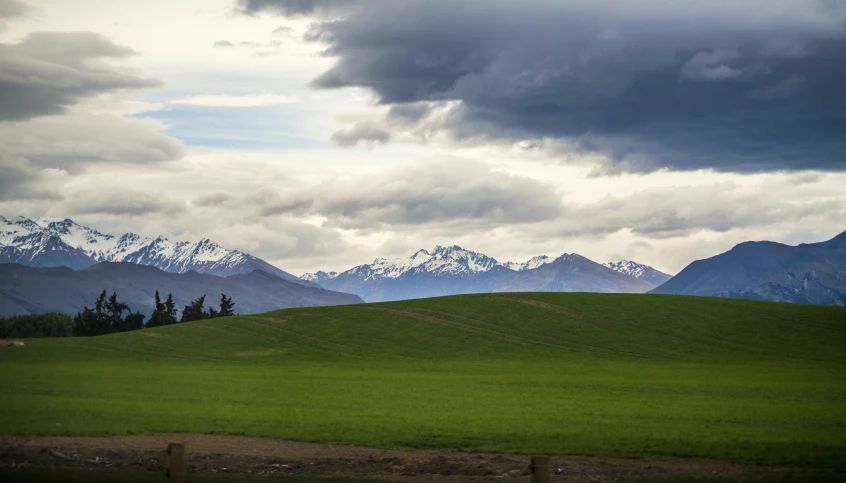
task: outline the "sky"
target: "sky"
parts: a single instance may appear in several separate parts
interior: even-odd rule
[[[117,0],[0,0],[0,215],[71,219],[104,232],[186,240],[210,239],[260,257],[291,273],[345,269],[383,257],[399,257],[439,245],[458,245],[508,262],[575,252],[599,262],[627,258],[675,274],[693,260],[710,257],[750,239],[796,244],[828,240],[846,227],[846,0],[610,0],[606,2],[579,0],[199,0],[133,2]]]

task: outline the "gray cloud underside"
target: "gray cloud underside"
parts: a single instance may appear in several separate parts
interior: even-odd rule
[[[68,107],[83,99],[126,89],[136,89],[161,86],[160,81],[141,77],[129,72],[104,64],[103,59],[122,58],[136,54],[133,50],[113,43],[101,35],[89,32],[37,32],[29,35],[18,44],[0,44],[0,121],[19,121],[39,116],[61,113]]]
[[[25,4],[15,0],[0,0],[0,19],[16,18],[24,16],[30,12],[31,8]]]
[[[145,164],[180,159],[185,153],[185,146],[177,140],[158,132],[160,126],[153,121],[120,117],[106,114],[90,114],[73,110],[64,115],[43,117],[20,123],[9,123],[0,128],[0,143],[8,153],[26,158],[35,165],[45,168],[58,168],[68,171],[76,171],[89,163],[122,163]]]
[[[22,200],[59,200],[61,196],[52,184],[52,173],[40,170],[24,158],[13,156],[0,149],[0,202]]]
[[[846,202],[843,198],[827,199],[815,199],[813,188],[803,189],[789,186],[799,182],[795,179],[783,184],[775,184],[750,191],[732,183],[723,183],[677,188],[649,188],[624,197],[607,197],[599,201],[583,205],[568,207],[560,223],[538,232],[546,236],[602,236],[629,228],[634,234],[653,239],[684,237],[705,229],[721,233],[737,229],[803,222],[837,225],[846,215]],[[782,194],[779,200],[764,196],[770,190],[776,190]]]
[[[86,191],[77,193],[66,202],[65,209],[73,213],[85,215],[94,215],[136,216],[152,214],[163,216],[174,215],[184,210],[185,206],[184,202],[169,199],[165,196],[150,194],[132,190],[109,190],[103,191]]]
[[[424,101],[461,101],[461,109],[438,127],[457,139],[480,137],[517,140],[542,138],[567,139],[576,149],[604,153],[612,160],[606,171],[693,170],[703,168],[740,172],[780,170],[846,170],[846,89],[846,1],[786,0],[776,3],[762,0],[695,2],[658,1],[647,4],[630,0],[610,2],[533,0],[529,2],[467,0],[459,4],[445,0],[356,0],[340,1],[242,0],[240,6],[248,13],[268,12],[287,15],[314,15],[318,19],[307,37],[328,44],[326,55],[338,58],[334,66],[312,82],[319,88],[364,87],[373,90],[382,103],[397,106]],[[352,127],[336,135],[338,143],[351,146],[359,138],[373,141],[374,130]]]
[[[213,206],[218,210],[231,210],[249,218],[272,219],[278,216],[319,216],[325,219],[322,227],[352,230],[365,234],[385,231],[407,233],[422,232],[452,237],[504,228],[521,235],[527,242],[541,243],[545,240],[604,236],[624,230],[649,239],[685,237],[703,230],[721,233],[757,227],[802,223],[824,226],[837,225],[846,217],[846,203],[842,191],[824,192],[818,183],[822,178],[797,175],[777,179],[756,187],[746,187],[733,183],[718,183],[676,188],[648,188],[623,196],[610,196],[587,203],[567,203],[553,185],[534,179],[493,170],[484,164],[453,160],[413,164],[376,174],[357,176],[323,183],[300,190],[274,191],[270,186],[248,195],[233,196],[217,193],[195,199],[194,206]],[[781,193],[777,199],[767,195],[774,192]]]
[[[367,232],[393,228],[436,224],[463,223],[464,229],[533,222],[555,218],[561,209],[561,200],[552,187],[528,178],[492,171],[482,164],[462,162],[432,162],[394,169],[378,174],[323,182],[306,190],[281,194],[267,189],[244,198],[238,206],[262,216],[274,216],[282,214],[305,215],[319,215],[327,218],[326,226]]]
[[[332,142],[344,147],[351,147],[356,145],[361,142],[376,144],[385,144],[390,141],[392,134],[390,130],[378,123],[370,121],[361,121],[356,123],[352,126],[338,131],[333,134],[331,138]]]

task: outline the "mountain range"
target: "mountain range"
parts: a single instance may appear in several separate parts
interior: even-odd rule
[[[313,285],[258,258],[237,250],[229,250],[206,238],[196,242],[173,242],[164,237],[146,238],[130,233],[119,236],[109,235],[78,224],[69,219],[59,221],[33,220],[23,217],[8,220],[0,215],[0,263],[17,263],[28,266],[39,267],[65,266],[74,270],[86,268],[100,262],[123,262],[154,266],[167,272],[184,273],[191,271],[224,277],[261,270],[289,281],[307,285]]]
[[[92,307],[96,298],[103,289],[117,292],[120,300],[127,303],[134,310],[149,316],[154,309],[154,294],[157,289],[164,299],[171,292],[180,310],[192,300],[206,294],[206,305],[216,306],[220,299],[220,294],[224,293],[235,301],[235,312],[241,314],[259,313],[283,308],[334,305],[361,303],[361,299],[354,295],[335,292],[286,280],[261,269],[223,277],[191,271],[180,273],[167,272],[155,267],[123,262],[102,262],[77,271],[67,267],[29,267],[18,264],[0,264],[0,317],[48,312],[57,312],[72,315],[82,310],[85,305]]]
[[[113,285],[93,286],[83,291],[76,285],[61,285],[59,281],[74,278],[66,272],[26,272],[23,267],[67,267],[81,279],[101,283],[92,273],[130,273],[132,265],[147,265],[185,278],[168,279],[175,294],[184,292],[183,301],[224,287],[231,292],[244,294],[242,309],[272,309],[292,306],[385,301],[469,293],[520,291],[611,292],[701,295],[813,304],[846,305],[846,232],[825,242],[793,246],[767,241],[741,243],[726,253],[691,263],[675,277],[631,260],[597,263],[580,255],[566,253],[558,257],[536,256],[524,262],[501,262],[492,257],[457,246],[437,246],[432,250],[419,250],[407,258],[383,258],[339,272],[319,271],[296,277],[250,254],[224,248],[210,240],[172,242],[164,237],[146,238],[130,233],[119,236],[108,235],[66,219],[61,221],[33,220],[21,217],[10,220],[0,216],[0,268],[6,273],[25,274],[63,302],[58,305],[73,310],[104,288],[115,291],[119,287],[150,291],[163,287],[135,286],[128,280],[114,274]],[[0,292],[0,304],[19,314],[47,307],[35,293],[37,284],[24,296],[14,290],[14,285],[25,278],[11,278]],[[87,296],[77,301],[53,290],[55,285],[75,288],[67,293]],[[152,294],[135,297],[140,308],[151,306]],[[225,281],[206,279],[205,285],[188,283],[200,274],[215,277]],[[282,292],[275,293],[259,287],[262,273],[272,277],[264,279],[265,286]],[[306,296],[299,286],[319,290]],[[230,287],[243,281],[248,288]],[[181,283],[187,283],[185,291],[176,290]]]
[[[420,250],[408,257],[391,259],[380,258],[369,264],[359,265],[341,273],[320,271],[303,275],[302,280],[316,283],[325,288],[358,295],[368,302],[396,300],[468,293],[519,291],[614,292],[643,294],[671,277],[651,267],[624,260],[603,265],[576,254],[565,254],[558,257],[539,256],[522,263],[508,262],[502,263],[489,256],[457,246],[436,246],[432,251]]]
[[[824,242],[791,246],[770,241],[746,242],[737,245],[729,251],[707,259],[694,261],[669,281],[655,289],[650,293],[701,295],[811,304],[846,305],[846,231],[830,240]]]

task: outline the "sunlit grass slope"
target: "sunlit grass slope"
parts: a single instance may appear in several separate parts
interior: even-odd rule
[[[843,467],[846,450],[846,309],[673,296],[533,293],[461,296],[368,305],[286,310],[259,315],[210,320],[105,337],[31,341],[25,348],[0,348],[0,433],[18,435],[86,435],[186,432],[238,434],[388,447],[655,457],[700,457],[795,465]]]

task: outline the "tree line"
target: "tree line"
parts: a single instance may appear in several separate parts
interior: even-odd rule
[[[103,290],[94,305],[93,309],[86,307],[73,318],[73,336],[94,336],[136,330],[144,328],[164,326],[179,323],[234,315],[234,303],[231,298],[222,293],[219,308],[209,307],[205,309],[206,294],[194,300],[183,308],[181,317],[177,320],[177,309],[171,292],[163,303],[158,291],[155,292],[155,308],[149,320],[145,324],[143,315],[139,312],[132,312],[126,303],[120,302],[115,291],[107,300],[107,291]]]
[[[44,313],[42,314],[26,315],[14,316],[6,318],[0,318],[0,339],[14,338],[70,337],[73,333],[73,322],[70,316],[65,314],[53,313]]]
[[[127,304],[120,301],[115,291],[109,297],[104,289],[91,308],[87,306],[72,318],[65,314],[51,313],[16,316],[0,319],[0,338],[28,338],[51,337],[90,336],[102,335],[168,325],[184,322],[236,315],[234,309],[235,304],[231,297],[222,294],[218,308],[212,307],[205,308],[206,295],[201,296],[183,308],[181,317],[177,318],[178,310],[171,294],[163,302],[158,291],[155,292],[155,309],[149,319],[145,321],[145,316],[139,312],[133,312]]]

